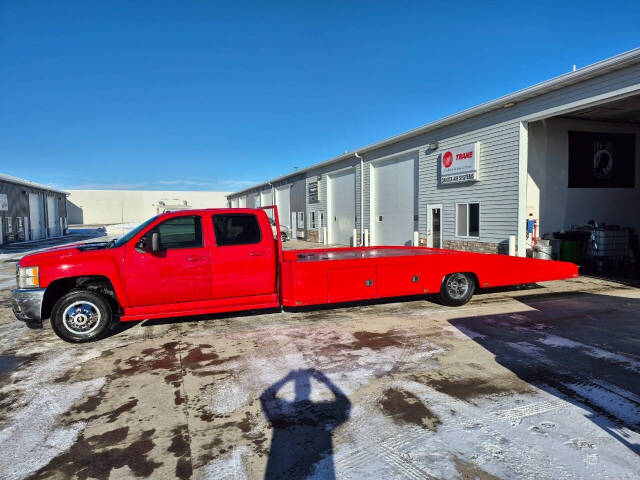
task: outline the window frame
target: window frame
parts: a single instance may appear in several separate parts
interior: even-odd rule
[[[205,245],[204,234],[202,226],[202,217],[199,215],[181,215],[179,216],[171,217],[153,226],[149,231],[144,234],[141,238],[146,236],[147,234],[151,234],[154,232],[160,233],[160,226],[168,222],[184,218],[191,218],[196,219],[199,225],[200,243],[199,245],[182,246],[178,247],[162,248],[162,234],[160,234],[160,251],[178,250],[182,250],[198,248],[204,248]],[[196,228],[196,235],[198,232],[198,228]]]
[[[260,221],[257,215],[250,213],[217,213],[211,215],[212,226],[213,234],[213,242],[216,248],[233,247],[251,246],[260,244],[263,240],[263,234]],[[258,227],[258,241],[250,243],[243,243],[223,245],[218,244],[218,237],[216,233],[216,229],[214,219],[217,215],[218,217],[222,216],[247,217],[253,217],[255,220]],[[273,225],[269,221],[269,228],[271,231]]]
[[[474,239],[479,239],[481,235],[481,203],[478,201],[469,201],[465,202],[455,202],[455,238]],[[469,235],[470,229],[470,205],[477,204],[478,206],[478,235]],[[466,228],[466,234],[460,235],[458,231],[458,217],[459,213],[458,208],[461,205],[466,205],[466,213],[467,217]]]

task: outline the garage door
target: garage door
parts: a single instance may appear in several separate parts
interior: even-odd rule
[[[59,214],[58,203],[57,198],[48,195],[47,200],[47,206],[48,220],[47,224],[49,231],[49,235],[53,237],[60,236],[61,234],[59,222]]]
[[[238,199],[236,198],[232,198],[230,202],[230,207],[233,208],[238,208]]]
[[[30,238],[34,240],[44,238],[46,235],[44,223],[45,218],[44,213],[44,205],[42,197],[40,194],[33,193],[29,193],[29,209],[30,221],[29,221],[31,232]]]
[[[272,192],[269,188],[269,190],[265,190],[260,192],[260,198],[261,206],[263,207],[268,206],[272,206],[273,204],[273,199]],[[269,218],[273,218],[272,211],[273,210],[267,210],[267,214]]]
[[[246,197],[240,197],[239,200],[239,208],[246,208]]]
[[[291,228],[290,199],[290,185],[285,186],[276,188],[276,204],[278,208],[278,212],[280,224]]]
[[[373,201],[373,217],[371,221],[373,228],[373,244],[378,245],[411,245],[413,240],[413,233],[416,228],[414,217],[416,213],[416,191],[415,186],[416,178],[415,167],[416,163],[414,157],[406,158],[407,157],[379,163],[373,165],[372,185]]]
[[[355,224],[356,197],[355,190],[355,170],[350,170],[344,173],[336,174],[328,176],[329,190],[329,242],[333,244],[346,245],[351,245],[352,241],[353,231]]]

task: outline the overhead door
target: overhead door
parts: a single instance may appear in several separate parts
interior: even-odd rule
[[[260,192],[260,202],[262,207],[268,206],[272,206],[273,204],[273,198],[272,191],[270,188],[269,190],[265,190]],[[271,209],[266,211],[269,218],[273,218],[272,210]]]
[[[59,227],[58,216],[59,218],[58,209],[58,203],[57,198],[48,195],[47,200],[47,226],[49,230],[49,236],[55,237],[61,235]]]
[[[371,221],[373,228],[373,245],[411,245],[413,240],[413,233],[416,228],[415,218],[417,205],[416,196],[416,174],[415,170],[416,162],[414,157],[407,157],[373,164],[372,180],[373,214]]]
[[[246,204],[247,197],[245,196],[239,198],[239,208],[246,208],[247,205]]]
[[[352,169],[345,172],[328,176],[329,196],[329,242],[333,244],[348,245],[352,243],[353,230],[355,226],[356,196],[355,191],[355,170]]]
[[[280,224],[291,228],[291,222],[290,199],[290,185],[285,186],[276,188],[276,204],[278,208],[278,212]]]
[[[238,199],[236,198],[234,198],[230,200],[230,207],[233,208],[238,208]]]
[[[44,204],[42,195],[35,193],[29,193],[29,217],[30,219],[29,223],[31,231],[30,238],[34,240],[45,238],[46,234],[44,222],[45,222],[44,208]]]

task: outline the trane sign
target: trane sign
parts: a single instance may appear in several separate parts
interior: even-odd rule
[[[478,142],[472,144],[445,150],[440,157],[441,161],[440,170],[440,184],[449,184],[475,181],[479,180],[478,169],[478,160],[480,143]]]

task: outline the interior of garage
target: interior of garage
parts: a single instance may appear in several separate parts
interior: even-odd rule
[[[640,203],[640,95],[635,95],[565,113],[561,115],[528,123],[527,235],[529,252],[542,251],[542,255],[577,262],[586,269],[598,272],[638,276],[640,217],[638,210]]]

